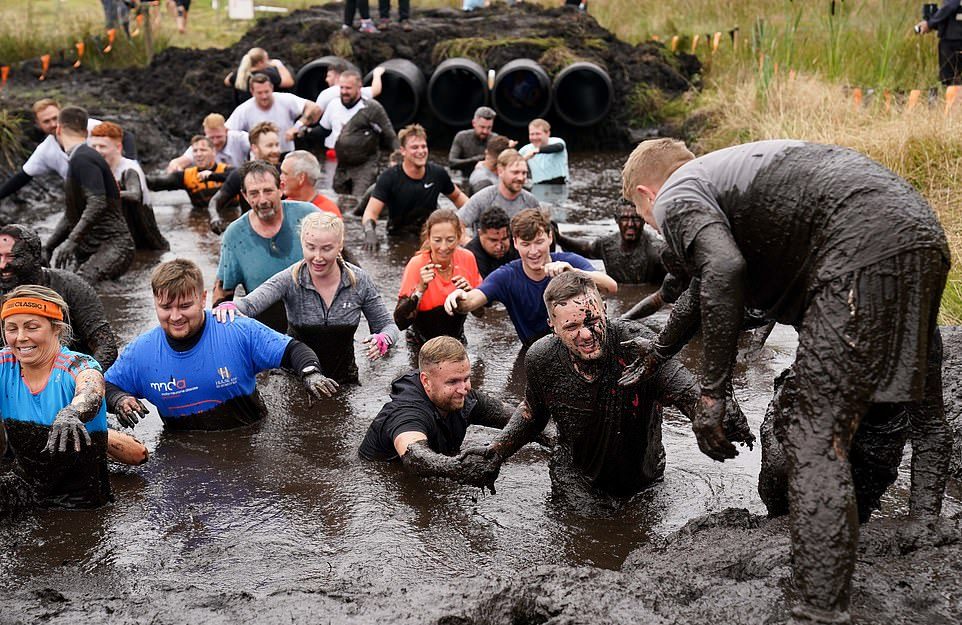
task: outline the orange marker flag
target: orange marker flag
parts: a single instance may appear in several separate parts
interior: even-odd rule
[[[652,41],[660,41],[660,37],[657,35],[652,35],[651,38]]]
[[[945,114],[947,114],[953,105],[957,98],[959,89],[958,85],[947,86],[945,97],[946,101],[945,108]]]
[[[50,62],[50,54],[45,54],[40,57],[41,63],[41,74],[38,80],[45,80],[47,71],[48,71]]]
[[[113,44],[115,40],[116,34],[116,28],[112,28],[107,30],[108,45],[103,49],[103,53],[109,53],[112,49]]]
[[[80,68],[81,62],[85,49],[85,43],[81,41],[77,41],[75,45],[77,52],[77,58],[73,66],[75,68]]]
[[[672,52],[676,52],[677,50],[679,40],[679,36],[676,35],[672,37],[671,41],[670,48]]]
[[[910,91],[908,100],[906,110],[911,110],[917,105],[921,95],[921,91],[916,89]]]
[[[139,35],[144,19],[144,15],[139,13],[136,17],[137,27],[130,34],[131,38],[132,37]]]
[[[758,68],[760,73],[762,71],[764,67],[765,55],[764,53],[759,53],[759,64]]]
[[[853,108],[857,109],[862,105],[863,94],[861,88],[855,88],[853,91]]]
[[[778,74],[779,66],[778,62],[775,62],[773,66],[773,75],[777,76]]]
[[[788,80],[790,81],[790,82],[795,80],[796,76],[796,70],[792,69],[789,72]]]
[[[714,33],[712,40],[712,45],[711,49],[713,54],[716,52],[719,47],[722,35],[720,31]]]
[[[0,90],[4,87],[7,81],[9,75],[10,67],[5,65],[0,68]]]
[[[884,109],[887,114],[891,111],[891,104],[892,96],[890,90],[885,90],[883,95],[884,97]]]
[[[694,54],[698,45],[700,36],[696,34],[696,35],[693,36],[691,48],[691,54]]]

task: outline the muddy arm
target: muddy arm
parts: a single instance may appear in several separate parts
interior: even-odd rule
[[[502,431],[490,445],[490,449],[498,454],[501,460],[508,458],[529,442],[534,441],[537,436],[547,426],[548,419],[544,411],[535,411],[530,407],[527,398],[519,405]]]
[[[44,251],[48,260],[55,249],[66,240],[71,230],[71,227],[66,215],[63,215],[55,227],[45,246]]]
[[[401,331],[405,330],[412,325],[417,316],[417,307],[419,299],[413,296],[404,296],[399,298],[393,315],[395,323]]]
[[[109,325],[103,325],[86,337],[86,342],[92,353],[91,354],[104,369],[109,368],[117,358],[118,354],[118,345],[117,338]]]
[[[562,234],[559,230],[555,229],[555,236],[556,242],[560,245],[567,251],[575,253],[588,258],[599,258],[595,245],[595,241],[586,239],[582,239],[574,237],[570,237]]]
[[[691,419],[700,395],[700,389],[695,376],[688,369],[675,359],[673,357],[663,364],[653,378],[653,382],[658,393],[659,400],[664,404],[674,406],[687,417]]]
[[[469,416],[470,423],[492,428],[497,429],[503,429],[508,424],[513,413],[514,412],[499,400],[484,393],[477,392],[478,402]]]
[[[182,171],[175,171],[170,173],[160,174],[152,174],[147,176],[147,185],[148,189],[157,191],[170,190],[177,190],[184,189],[184,182],[183,184],[184,175]]]
[[[77,376],[74,397],[70,405],[76,409],[78,418],[85,423],[90,421],[98,415],[105,393],[105,384],[103,375],[99,370],[91,368],[81,371]]]
[[[129,169],[122,175],[121,186],[121,199],[134,201],[137,203],[143,203],[143,194],[139,175],[137,171],[133,169]]]

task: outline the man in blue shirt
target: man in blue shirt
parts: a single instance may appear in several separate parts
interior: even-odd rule
[[[152,273],[151,283],[159,326],[135,339],[121,354],[105,375],[107,405],[118,417],[122,425],[133,427],[147,411],[137,398],[144,398],[156,406],[167,429],[213,430],[244,426],[260,420],[266,412],[256,390],[256,373],[281,366],[299,372],[308,391],[316,397],[332,395],[338,384],[322,375],[315,353],[301,342],[276,332],[253,319],[239,318],[228,324],[212,323],[210,311],[205,310],[206,296],[201,271],[191,260],[177,259],[160,265]]]
[[[617,293],[617,283],[604,272],[594,270],[590,262],[576,254],[561,252],[551,253],[552,233],[549,218],[538,209],[525,209],[511,219],[511,230],[515,247],[521,257],[490,273],[478,288],[466,292],[460,289],[453,291],[445,300],[445,308],[449,315],[457,312],[465,314],[483,307],[490,301],[499,301],[503,303],[522,342],[527,346],[550,332],[543,294],[551,278],[566,271],[579,270],[584,271],[603,292]]]
[[[250,161],[240,168],[243,195],[252,208],[243,216],[230,224],[224,233],[214,292],[214,306],[231,299],[237,286],[242,285],[248,294],[272,276],[303,258],[298,235],[299,222],[307,215],[318,210],[312,203],[281,200],[279,172],[267,161]],[[286,331],[287,322],[282,303],[265,310],[257,319],[275,330]]]

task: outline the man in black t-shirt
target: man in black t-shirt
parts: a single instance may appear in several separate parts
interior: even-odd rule
[[[496,206],[490,206],[481,213],[478,222],[478,234],[468,243],[464,247],[470,251],[475,257],[480,275],[482,279],[499,267],[519,258],[518,254],[512,244],[510,228],[510,220],[507,213],[503,208]]]
[[[68,155],[69,161],[65,185],[66,208],[64,214],[47,243],[46,252],[52,256],[51,262],[55,267],[72,269],[92,284],[120,276],[129,268],[134,256],[134,242],[122,211],[119,187],[109,166],[101,155],[85,143],[87,136],[87,111],[78,107],[66,107],[60,111],[56,136]]]
[[[415,124],[406,127],[398,134],[402,163],[383,172],[379,177],[362,219],[362,226],[365,232],[365,248],[371,250],[377,249],[376,222],[386,206],[388,210],[388,233],[393,234],[408,231],[418,232],[430,213],[436,209],[439,196],[443,193],[459,208],[467,201],[467,197],[451,180],[446,170],[438,164],[428,162],[428,150],[426,132],[420,125]]]
[[[493,483],[496,473],[472,472],[462,465],[460,458],[454,457],[459,451],[469,424],[476,424],[500,429],[509,421],[510,413],[500,401],[471,389],[470,364],[464,345],[452,337],[440,336],[425,342],[418,355],[419,370],[400,376],[392,385],[391,400],[382,408],[371,424],[358,452],[365,460],[401,461],[406,470],[421,476],[445,477],[462,483],[480,486]]]

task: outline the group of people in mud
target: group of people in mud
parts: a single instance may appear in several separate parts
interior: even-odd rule
[[[0,199],[45,172],[65,178],[64,213],[46,243],[26,224],[0,227],[0,278],[4,348],[0,353],[0,401],[6,458],[0,480],[0,509],[7,513],[32,505],[98,506],[111,499],[106,457],[133,463],[146,461],[146,449],[130,436],[107,427],[108,410],[123,428],[134,428],[153,404],[167,430],[217,430],[254,424],[267,414],[255,385],[258,371],[287,368],[313,397],[329,397],[360,381],[353,340],[363,315],[369,328],[363,354],[377,361],[405,338],[417,368],[396,379],[357,452],[364,460],[397,462],[412,473],[493,489],[503,463],[554,421],[559,432],[550,463],[553,488],[564,498],[622,501],[659,482],[666,468],[661,434],[663,406],[672,405],[691,420],[698,447],[722,463],[756,440],[736,399],[731,376],[740,333],[775,321],[798,328],[797,360],[780,378],[762,430],[761,494],[772,516],[790,514],[798,601],[792,617],[796,622],[849,623],[848,605],[858,532],[896,477],[905,441],[912,439],[912,489],[907,527],[917,544],[931,534],[941,512],[951,440],[942,405],[938,308],[950,261],[945,236],[931,208],[909,184],[853,150],[794,141],[766,141],[737,146],[696,158],[679,140],[644,140],[626,159],[616,233],[589,241],[562,234],[548,205],[525,186],[567,184],[567,147],[545,120],[532,119],[524,147],[492,131],[496,113],[483,106],[453,142],[448,161],[464,183],[429,158],[427,133],[416,124],[396,132],[378,100],[379,75],[368,92],[351,67],[332,66],[327,90],[314,101],[276,92],[271,72],[250,74],[247,99],[228,116],[211,112],[185,152],[169,162],[165,172],[145,175],[118,124],[89,119],[84,110],[41,99],[34,107],[37,123],[48,135],[20,171],[0,188]],[[185,257],[162,262],[152,271],[151,284],[158,325],[120,350],[93,287],[125,273],[137,248],[165,249],[149,204],[151,190],[183,188],[223,241],[211,300],[199,266]],[[472,388],[464,325],[497,301],[505,308],[524,348],[525,391],[518,407]],[[383,222],[389,242],[419,235],[421,246],[403,269],[392,315],[356,252],[378,253]],[[625,318],[609,318],[604,299],[624,282],[661,285]],[[674,357],[700,330],[702,371],[691,372]],[[469,424],[500,429],[489,445],[462,448]],[[675,305],[659,334],[634,321],[671,302]],[[322,159],[329,149],[337,160],[332,198],[322,193]],[[361,221],[362,238],[346,242],[344,215]],[[390,166],[378,172],[381,150],[392,151]]]

